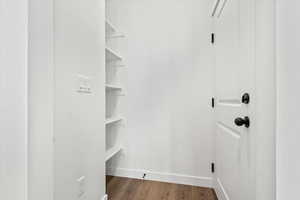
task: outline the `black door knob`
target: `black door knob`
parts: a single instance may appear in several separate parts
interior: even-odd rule
[[[244,95],[243,93],[242,99],[242,103],[247,104],[251,103],[250,102],[250,97],[249,93],[245,93]]]
[[[241,118],[236,118],[235,121],[234,121],[237,126],[245,126],[247,128],[251,127],[250,126],[250,121],[249,117],[245,116],[247,117]]]

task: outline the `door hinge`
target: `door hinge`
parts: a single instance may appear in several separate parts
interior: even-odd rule
[[[215,163],[211,163],[211,172],[214,173],[215,171]]]
[[[211,43],[214,44],[215,42],[215,33],[212,33],[211,36]]]
[[[212,100],[211,105],[213,109],[215,106],[215,98],[212,98]]]

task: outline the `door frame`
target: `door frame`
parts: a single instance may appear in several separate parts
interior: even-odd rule
[[[0,89],[1,93],[0,106],[1,113],[0,117],[1,121],[0,132],[0,154],[1,158],[0,165],[0,199],[19,200],[28,200],[28,0],[0,0],[0,26],[1,24],[0,41],[1,45],[0,50],[0,63],[1,67],[0,78]]]

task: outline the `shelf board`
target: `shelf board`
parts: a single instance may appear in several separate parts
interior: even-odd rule
[[[122,87],[120,86],[108,84],[106,84],[106,89],[109,90],[122,90]]]
[[[105,124],[107,125],[118,122],[123,120],[123,118],[119,116],[117,117],[115,117],[107,118]]]
[[[111,67],[115,67],[122,68],[126,67],[126,65],[121,63],[115,63],[111,62],[113,63],[106,63],[106,67],[110,68]]]
[[[109,21],[107,19],[105,22],[106,28],[106,32],[113,33],[117,32],[117,31],[116,27]]]
[[[116,38],[125,37],[124,34],[119,33],[117,30],[116,26],[113,25],[110,21],[106,20],[105,22],[106,34],[106,38]]]
[[[118,33],[120,34],[108,34],[106,35],[106,39],[110,39],[119,38],[124,38],[125,36],[126,35],[122,34]]]
[[[122,60],[122,57],[117,53],[111,49],[107,47],[106,46],[105,51],[106,61],[115,61],[120,60],[118,61]]]
[[[116,146],[106,151],[106,161],[108,161],[122,150],[121,146]]]

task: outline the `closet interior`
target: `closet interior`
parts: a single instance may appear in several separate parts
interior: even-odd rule
[[[105,0],[105,39],[106,43],[105,52],[105,98],[106,120],[105,124],[106,158],[106,175],[146,180],[159,181],[207,187],[211,187],[211,166],[213,154],[212,148],[213,142],[211,133],[212,129],[213,114],[210,102],[213,95],[213,84],[212,53],[210,40],[211,20],[207,12],[211,6],[208,2],[192,0],[188,2],[175,2],[171,0],[162,1],[130,0],[126,1],[118,0]],[[166,12],[165,8],[172,4],[172,8]]]

